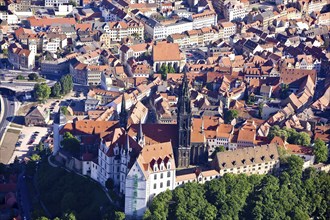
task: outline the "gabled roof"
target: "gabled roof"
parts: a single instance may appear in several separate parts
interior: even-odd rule
[[[216,156],[216,163],[217,161],[216,168],[219,169],[225,169],[244,166],[248,165],[255,164],[263,163],[271,161],[275,161],[279,159],[279,155],[277,150],[277,146],[274,144],[271,144],[267,145],[263,145],[254,147],[250,147],[238,149],[234,151],[219,152]]]

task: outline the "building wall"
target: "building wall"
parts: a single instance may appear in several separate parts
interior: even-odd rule
[[[219,170],[220,176],[222,176],[227,173],[238,174],[239,174],[243,173],[248,175],[255,174],[266,174],[270,172],[279,167],[280,164],[278,159],[273,161],[265,162],[264,163],[254,164],[238,167],[231,168],[225,169],[221,169],[220,172]]]

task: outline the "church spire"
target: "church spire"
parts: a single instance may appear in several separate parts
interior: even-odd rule
[[[127,129],[127,125],[128,115],[126,108],[126,103],[125,99],[124,94],[122,96],[121,111],[119,115],[119,121],[120,127],[124,128],[125,130]]]
[[[190,134],[191,124],[191,116],[190,99],[189,94],[188,81],[186,71],[184,71],[184,75],[182,80],[182,84],[179,89],[178,110],[177,114],[178,134],[178,145],[176,151],[175,150],[177,167],[188,167],[190,164],[190,140],[191,132]]]

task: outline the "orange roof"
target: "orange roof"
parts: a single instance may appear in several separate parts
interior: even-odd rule
[[[313,155],[313,151],[312,148],[308,147],[306,147],[298,145],[291,144],[287,144],[285,147],[288,152],[294,154],[298,154]]]
[[[249,142],[253,143],[255,139],[256,131],[252,129],[240,129],[238,135],[238,137],[237,141]]]
[[[74,18],[45,18],[47,17],[42,18],[32,17],[27,18],[27,19],[32,27],[41,26],[49,26],[53,24],[67,24],[72,25],[76,24],[76,22]]]
[[[92,28],[92,24],[90,23],[76,23],[75,25],[75,29],[77,30],[86,31],[87,29],[91,30]]]
[[[118,123],[118,121],[100,121],[84,120],[80,120],[82,121],[77,121],[72,123],[68,123],[60,130],[60,134],[64,134],[65,132],[69,132],[74,135],[79,134],[99,134],[102,132],[104,132],[112,130]]]
[[[154,62],[161,61],[179,61],[180,59],[180,54],[179,45],[176,43],[172,43],[160,42],[153,46],[153,60]]]

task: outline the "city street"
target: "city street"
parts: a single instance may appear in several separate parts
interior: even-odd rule
[[[15,103],[16,101],[13,96],[3,95],[0,94],[0,107],[1,111],[0,118],[0,140],[4,135],[4,133],[9,124],[10,121],[14,119],[13,118],[15,111]],[[1,140],[0,141],[0,146],[1,144]]]
[[[24,178],[29,178],[25,176],[25,172],[24,171],[19,175],[18,180],[18,196],[21,209],[21,211],[23,219],[27,219],[27,220],[31,219],[30,214],[31,209],[30,204],[29,192],[26,183],[26,179]],[[25,167],[22,168],[25,169]]]

